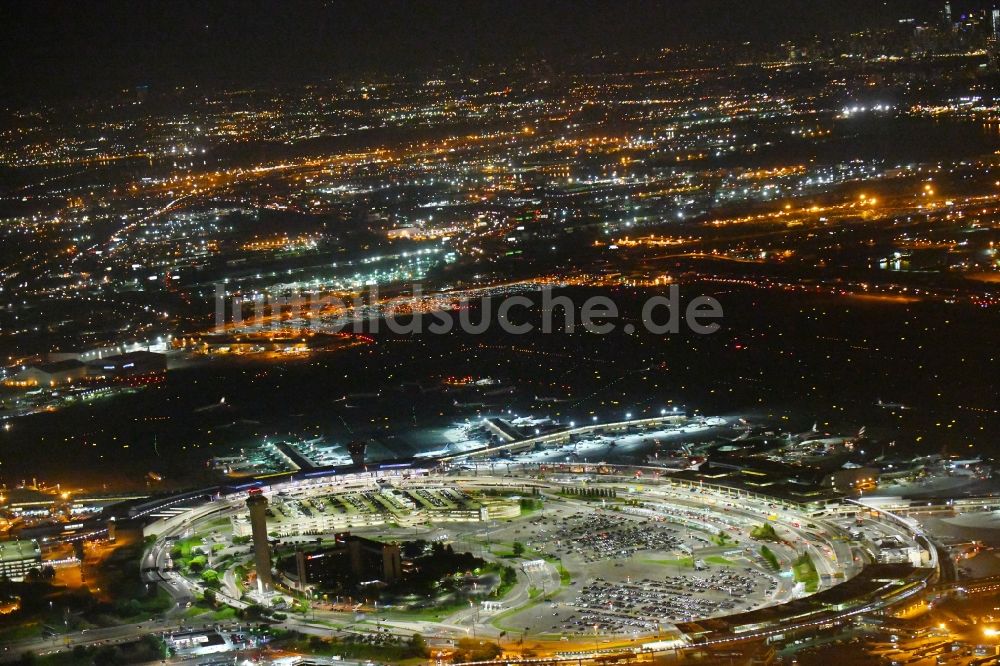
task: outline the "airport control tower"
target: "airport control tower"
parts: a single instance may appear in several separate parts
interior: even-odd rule
[[[363,440],[354,440],[347,444],[347,449],[351,457],[352,461],[355,465],[360,465],[365,463],[365,454],[367,446],[367,442]]]
[[[266,512],[268,504],[267,498],[259,491],[252,491],[246,502],[249,509],[252,537],[257,576],[258,592],[262,594],[269,592],[273,589],[271,573],[271,556],[266,523]]]

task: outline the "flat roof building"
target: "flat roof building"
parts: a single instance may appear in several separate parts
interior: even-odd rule
[[[110,377],[114,377],[149,374],[162,372],[166,371],[166,355],[142,350],[117,355],[109,356],[91,361],[87,363],[87,370],[90,375]]]
[[[41,565],[41,550],[37,541],[29,540],[11,540],[9,541],[0,541],[0,578],[6,578],[13,581],[19,581],[24,580],[32,569],[39,569]]]
[[[52,387],[73,382],[83,378],[87,375],[87,366],[78,360],[69,359],[48,363],[39,363],[24,365],[22,370],[5,382],[9,386],[24,387],[47,386]]]

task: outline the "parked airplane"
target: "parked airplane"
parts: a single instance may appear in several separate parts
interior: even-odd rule
[[[884,402],[880,399],[877,400],[877,406],[882,408],[889,409],[894,409],[907,410],[912,408],[904,404],[892,402]]]
[[[495,405],[482,402],[475,401],[465,402],[461,402],[457,399],[453,401],[453,406],[461,408],[481,408],[494,407]]]
[[[569,402],[571,400],[567,398],[560,398],[545,396],[540,396],[536,395],[534,398],[536,402],[543,404],[552,404]]]

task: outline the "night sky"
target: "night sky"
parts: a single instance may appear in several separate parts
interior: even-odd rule
[[[572,1],[359,2],[351,0],[255,2],[216,0],[209,2],[78,2],[26,0],[0,6],[0,31],[4,46],[3,77],[7,100],[61,93],[76,95],[138,85],[253,83],[306,80],[316,77],[403,72],[449,63],[478,64],[516,60],[559,59],[600,50],[650,50],[679,42],[748,41],[774,43],[819,32],[888,24],[905,15],[925,19],[940,11],[944,0],[844,0],[820,2],[812,0],[695,0],[590,2]],[[953,2],[956,15],[971,8],[987,6],[983,1]]]

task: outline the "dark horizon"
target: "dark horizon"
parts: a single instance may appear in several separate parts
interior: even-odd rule
[[[640,54],[679,44],[776,44],[790,39],[889,25],[906,16],[926,20],[942,10],[942,0],[894,0],[874,3],[855,0],[833,4],[802,3],[783,0],[732,2],[721,0],[604,3],[586,2],[513,2],[441,3],[325,1],[308,0],[287,4],[261,2],[165,3],[148,2],[64,3],[47,1],[6,5],[2,31],[6,52],[4,71],[9,100],[28,101],[41,97],[83,96],[138,86],[249,84],[304,81],[322,77],[406,73],[443,66],[469,66],[517,61],[561,60],[606,50]],[[953,2],[955,15],[992,6],[987,1]]]

